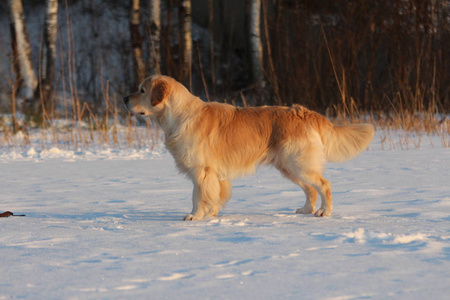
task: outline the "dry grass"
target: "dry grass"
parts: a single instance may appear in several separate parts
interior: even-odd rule
[[[0,115],[0,151],[17,151],[22,152],[32,148],[38,150],[47,150],[55,147],[64,150],[79,151],[97,149],[122,149],[127,148],[138,149],[153,149],[162,143],[162,134],[159,129],[154,128],[149,120],[139,120],[124,112],[115,104],[109,107],[109,113],[99,114],[94,114],[88,106],[84,106],[77,118],[58,118],[46,119],[45,122],[39,124],[22,115],[16,116],[16,123],[15,127],[11,114]]]
[[[298,103],[326,114],[337,123],[370,122],[376,125],[382,149],[415,149],[431,143],[433,147],[450,148],[450,127],[448,116],[450,104],[447,66],[450,58],[444,54],[449,47],[449,23],[447,2],[443,0],[424,0],[364,1],[357,5],[341,5],[335,1],[325,1],[318,7],[315,2],[275,1],[264,0],[264,45],[266,77],[271,88],[265,91],[266,105]],[[111,20],[112,30],[106,30],[100,37],[112,43],[103,48],[103,42],[79,30],[81,24],[71,17],[69,4],[65,2],[61,9],[65,13],[58,39],[58,71],[50,99],[38,99],[38,103],[49,103],[43,111],[30,117],[20,113],[21,103],[15,93],[16,88],[11,59],[6,50],[7,43],[0,45],[0,95],[8,106],[0,111],[0,151],[26,150],[31,148],[48,149],[55,147],[71,150],[113,148],[154,148],[162,142],[161,132],[148,122],[139,122],[124,111],[121,99],[124,90],[132,89],[134,79],[123,74],[130,74],[130,55],[125,34],[114,45],[124,19]],[[209,40],[197,41],[190,79],[196,95],[205,94],[208,100],[223,99],[232,103],[255,103],[255,89],[248,75],[249,63],[246,59],[245,47],[236,54],[238,32],[233,22],[225,22],[223,26],[232,26],[213,33]],[[163,30],[161,67],[164,74],[180,78],[177,61],[179,46],[170,42],[177,33],[169,19]],[[83,54],[83,40],[90,43],[93,49],[106,49],[105,52],[88,51]],[[99,10],[108,9],[106,1],[100,1]],[[431,137],[441,137],[440,145],[433,144]],[[94,23],[99,21],[94,13],[90,17]],[[147,61],[152,54],[146,45]],[[230,35],[226,38],[222,33],[226,31]],[[104,59],[112,54],[115,59]]]
[[[400,116],[390,117],[384,115],[380,115],[375,118],[373,122],[377,127],[381,141],[382,149],[389,150],[399,148],[403,150],[417,149],[421,148],[424,144],[430,145],[432,147],[437,147],[450,148],[450,121],[446,115],[428,114],[415,114],[405,113]],[[434,145],[432,137],[440,137],[440,145]]]
[[[405,150],[418,149],[424,146],[450,148],[450,120],[448,114],[439,114],[430,112],[416,113],[412,113],[408,111],[394,111],[393,113],[377,112],[367,113],[348,108],[337,112],[331,119],[337,124],[342,124],[366,122],[373,123],[376,127],[377,134],[375,138],[379,137],[382,150],[400,149]],[[440,137],[440,143],[436,145],[436,137]],[[347,111],[353,111],[350,116]]]
[[[150,120],[138,120],[125,111],[122,104],[117,95],[105,99],[106,111],[102,113],[94,113],[87,103],[82,105],[79,113],[74,117],[59,117],[47,118],[39,125],[31,119],[27,118],[22,115],[17,115],[15,126],[11,114],[0,115],[0,151],[25,151],[31,148],[42,150],[46,150],[56,147],[60,149],[78,151],[94,149],[153,149],[162,144],[163,138],[162,132],[151,124]],[[400,149],[404,150],[417,149],[425,145],[435,147],[450,148],[450,121],[446,115],[430,114],[411,114],[406,112],[387,115],[383,113],[375,114],[360,113],[349,116],[345,110],[330,118],[333,122],[338,124],[368,122],[375,124],[378,133],[376,138],[380,138],[381,146],[384,150]],[[441,141],[440,145],[433,144],[431,137],[440,137]]]

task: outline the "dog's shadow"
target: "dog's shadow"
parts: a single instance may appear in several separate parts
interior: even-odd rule
[[[105,222],[105,223],[118,221],[129,222],[139,221],[150,222],[178,222],[183,221],[188,211],[176,210],[149,211],[130,209],[124,209],[126,210],[104,211],[73,211],[47,212],[25,212],[27,218],[39,219],[43,222],[62,222],[66,221],[71,222]],[[294,217],[312,217],[313,215],[295,215],[292,210],[288,208],[283,208],[271,213],[260,213],[244,214],[237,212],[227,212],[216,217],[212,218],[205,218],[204,221],[210,221],[216,219],[224,219],[238,220],[253,217],[258,219],[265,218],[274,218],[274,213],[277,218],[285,216]]]
[[[134,211],[115,212],[99,211],[65,213],[63,212],[53,213],[52,212],[46,213],[39,213],[27,212],[25,217],[30,218],[46,220],[61,221],[65,220],[69,221],[115,221],[119,220],[130,221],[169,222],[178,221],[182,221],[186,214],[181,211],[167,211],[163,212],[145,211],[139,211]]]

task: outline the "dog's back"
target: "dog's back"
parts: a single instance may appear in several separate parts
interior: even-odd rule
[[[227,165],[241,165],[245,168],[250,164],[270,162],[272,156],[290,144],[297,144],[312,143],[316,134],[320,135],[320,141],[323,145],[324,160],[332,162],[342,162],[353,158],[367,148],[374,135],[374,127],[370,124],[358,124],[335,126],[326,118],[315,112],[298,105],[290,107],[273,107],[237,108],[227,104],[209,103],[204,109],[198,121],[200,139],[205,138],[209,140],[207,146],[217,157],[221,157]]]

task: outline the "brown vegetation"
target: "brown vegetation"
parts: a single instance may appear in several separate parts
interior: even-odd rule
[[[358,119],[369,120],[385,131],[400,129],[408,133],[442,136],[442,146],[448,147],[450,126],[447,116],[450,110],[450,27],[450,3],[444,0],[338,1],[282,0],[274,1],[262,0],[261,5],[261,32],[264,54],[263,60],[266,83],[263,100],[270,105],[289,105],[297,103],[325,114],[341,123]],[[144,134],[159,136],[155,133],[132,129],[130,116],[122,109],[121,96],[135,89],[133,76],[132,43],[129,28],[129,7],[119,1],[96,1],[97,5],[81,0],[60,2],[58,23],[56,72],[47,99],[35,99],[49,106],[38,116],[18,117],[23,96],[16,93],[16,77],[9,36],[0,37],[0,112],[13,115],[0,117],[0,148],[11,143],[14,133],[20,131],[26,136],[37,120],[42,128],[52,133],[56,144],[72,143],[72,147],[113,141],[138,147],[146,145]],[[249,74],[251,60],[245,27],[245,4],[241,1],[192,1],[192,20],[194,24],[192,37],[191,70],[186,81],[186,70],[179,67],[186,59],[183,47],[186,37],[179,22],[181,0],[161,1],[161,35],[156,66],[162,73],[182,80],[193,93],[207,99],[242,105],[258,103],[256,87]],[[150,38],[153,34],[146,1],[141,0],[142,14],[140,32],[142,39],[143,58],[148,71],[155,68],[155,52]],[[41,56],[41,33],[44,28],[29,28],[34,60]],[[37,1],[24,1],[25,19],[31,18],[31,11],[40,11],[43,22],[45,13]],[[128,128],[128,142],[120,142],[116,134],[118,128]],[[69,119],[72,125],[60,128],[54,124],[54,119]],[[7,11],[6,4],[0,4],[0,11]],[[0,20],[8,17],[4,12],[0,16]],[[35,61],[35,68],[41,68],[40,63]],[[82,131],[78,124],[85,124]],[[36,93],[42,98],[45,93]],[[8,23],[3,20],[2,27]]]

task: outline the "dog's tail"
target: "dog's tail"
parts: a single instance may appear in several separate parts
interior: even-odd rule
[[[349,125],[333,126],[330,130],[328,137],[324,140],[325,148],[325,153],[327,161],[332,162],[343,162],[354,158],[367,148],[374,136],[374,126],[371,124],[353,124]]]

